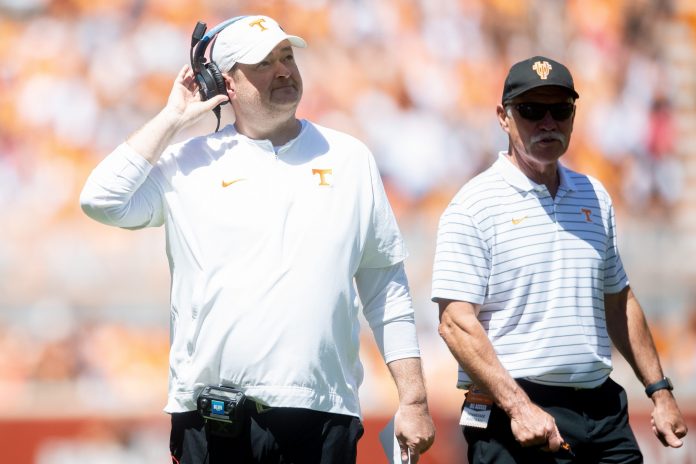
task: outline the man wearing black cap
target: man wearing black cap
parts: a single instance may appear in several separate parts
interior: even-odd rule
[[[578,96],[570,72],[562,63],[537,55],[512,66],[505,81],[501,104],[497,108],[498,121],[509,138],[509,147],[488,170],[468,182],[453,199],[440,220],[434,268],[432,298],[440,305],[440,333],[460,365],[458,387],[467,390],[461,417],[470,463],[544,463],[548,462],[641,463],[643,458],[628,421],[626,392],[609,377],[611,370],[611,342],[627,360],[655,405],[652,415],[653,431],[664,446],[680,447],[687,429],[672,392],[671,382],[664,376],[643,311],[632,292],[617,249],[614,210],[608,193],[596,179],[568,170],[558,162],[569,146]]]

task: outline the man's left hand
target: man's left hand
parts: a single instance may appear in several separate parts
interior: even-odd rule
[[[655,406],[652,412],[652,416],[651,420],[653,432],[665,447],[669,446],[675,448],[681,447],[683,444],[682,438],[687,434],[688,429],[683,417],[671,392],[665,390],[661,390],[654,393],[652,398],[654,402]]]

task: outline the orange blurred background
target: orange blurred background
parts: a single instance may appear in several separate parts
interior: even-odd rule
[[[610,190],[616,203],[621,253],[634,289],[645,307],[663,362],[692,431],[681,450],[664,450],[650,432],[650,402],[625,362],[617,355],[613,377],[628,390],[633,424],[648,463],[696,463],[696,152],[696,6],[689,0],[322,0],[0,0],[0,218],[0,461],[16,464],[111,463],[168,463],[168,416],[162,412],[166,395],[168,343],[168,273],[162,229],[128,232],[103,226],[86,218],[79,209],[78,194],[89,171],[117,144],[162,108],[176,72],[189,60],[190,35],[197,20],[206,21],[210,27],[232,16],[254,13],[273,15],[287,31],[305,37],[310,47],[296,53],[306,88],[299,116],[353,134],[372,147],[411,255],[406,264],[413,295],[431,409],[438,427],[436,442],[420,463],[466,462],[464,440],[457,424],[462,395],[455,387],[456,365],[437,333],[437,308],[429,299],[437,220],[454,193],[467,180],[489,165],[507,142],[494,117],[505,74],[511,63],[535,54],[545,54],[569,65],[581,95],[571,149],[564,159],[569,166],[599,178]],[[384,462],[377,435],[396,410],[396,392],[367,329],[361,347],[366,379],[360,391],[366,429],[359,451],[359,463]],[[212,115],[179,138],[215,130]]]

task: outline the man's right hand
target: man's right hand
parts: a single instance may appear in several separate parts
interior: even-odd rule
[[[177,133],[182,129],[193,124],[214,108],[228,100],[228,95],[218,95],[204,102],[200,97],[199,86],[190,65],[184,65],[178,74],[175,80],[166,105],[160,112],[143,126],[128,137],[127,142],[133,150],[146,159],[150,164],[155,165],[163,151]]]
[[[546,451],[554,452],[558,451],[563,441],[555,422],[554,418],[534,403],[526,402],[510,414],[512,433],[516,440],[524,447],[540,446]]]
[[[217,95],[207,100],[202,100],[199,90],[199,85],[195,78],[194,73],[189,64],[182,67],[176,78],[168,99],[165,111],[172,118],[178,129],[186,127],[196,122],[205,114],[217,106],[228,101],[228,95]]]

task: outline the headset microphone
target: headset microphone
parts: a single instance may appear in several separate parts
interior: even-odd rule
[[[198,21],[195,27],[192,35],[191,46],[192,49],[203,37],[207,28],[206,23]]]

